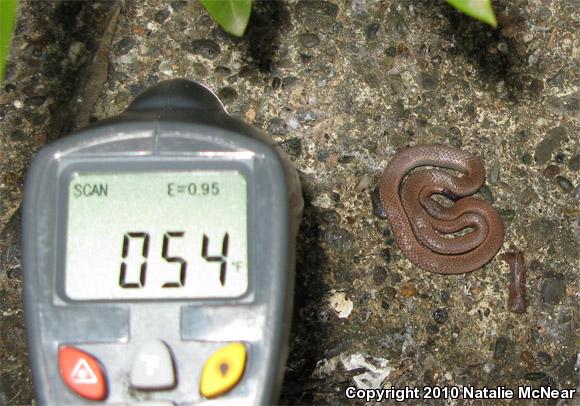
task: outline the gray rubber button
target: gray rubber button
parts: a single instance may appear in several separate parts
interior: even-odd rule
[[[159,340],[152,340],[141,345],[136,354],[133,363],[130,380],[132,386],[139,389],[147,389],[151,390],[168,389],[175,386],[175,376],[172,356],[169,349],[166,344]]]
[[[154,400],[152,401],[144,401],[136,403],[131,404],[131,406],[175,406],[175,403],[170,401],[160,400]]]

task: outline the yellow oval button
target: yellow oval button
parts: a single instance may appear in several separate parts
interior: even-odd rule
[[[223,347],[212,354],[205,364],[202,373],[200,385],[200,391],[202,395],[207,398],[213,398],[221,395],[231,390],[240,380],[244,371],[246,360],[246,351],[245,346],[241,343],[232,343]]]

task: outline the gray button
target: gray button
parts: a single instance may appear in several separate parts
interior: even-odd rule
[[[171,402],[172,401],[157,400],[154,400],[150,401],[144,401],[136,403],[131,404],[131,406],[175,406],[175,403]]]
[[[143,344],[136,353],[130,377],[130,381],[132,386],[139,389],[168,389],[175,386],[175,377],[172,357],[169,349],[166,344],[159,340],[153,340]]]

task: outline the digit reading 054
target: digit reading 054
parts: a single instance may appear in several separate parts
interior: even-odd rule
[[[209,172],[205,171],[186,172],[120,173],[76,173],[70,182],[65,281],[66,295],[73,300],[121,299],[238,297],[246,292],[248,284],[247,253],[247,210],[246,181],[243,175],[236,171]],[[77,193],[80,188],[88,193]]]

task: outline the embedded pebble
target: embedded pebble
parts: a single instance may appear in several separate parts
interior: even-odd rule
[[[352,247],[354,242],[354,238],[353,234],[349,231],[343,228],[336,226],[330,226],[326,231],[324,235],[324,239],[328,242],[333,249],[338,252],[344,252],[350,250]]]
[[[352,301],[347,298],[345,292],[331,292],[332,294],[328,299],[329,304],[336,313],[339,318],[347,318],[351,313],[353,309],[354,305]]]
[[[507,349],[509,341],[506,337],[498,337],[498,338],[495,343],[494,348],[494,355],[493,355],[495,359],[502,357],[505,353]]]
[[[229,102],[233,100],[237,97],[237,93],[236,90],[231,87],[227,86],[229,87],[224,87],[218,90],[218,97],[224,102]]]
[[[427,72],[421,72],[418,77],[417,81],[424,89],[429,90],[433,90],[437,87],[438,81],[438,77],[434,74]]]
[[[552,129],[549,132],[536,147],[534,158],[538,164],[542,164],[546,162],[550,159],[553,152],[559,147],[561,143],[568,135],[568,131],[566,127],[560,126]]]
[[[529,380],[538,380],[542,379],[546,377],[546,374],[543,372],[529,372],[524,375],[524,379]]]
[[[219,65],[221,66],[216,67],[214,71],[215,74],[219,76],[226,77],[230,75],[231,73],[231,69],[227,67],[223,66]]]
[[[373,214],[379,218],[381,219],[385,219],[388,217],[387,216],[380,199],[380,186],[376,186],[370,194],[372,209]]]
[[[553,178],[560,173],[560,167],[556,165],[548,165],[545,169],[543,173],[544,176],[548,178]]]
[[[539,50],[535,50],[528,58],[528,65],[531,66],[535,65],[538,61],[540,56],[540,52]]]
[[[564,153],[560,152],[555,155],[554,160],[558,163],[564,163],[566,158],[566,155]]]
[[[290,138],[280,143],[280,146],[291,156],[295,158],[299,157],[301,155],[302,151],[302,143],[301,139],[297,138]]]
[[[538,352],[537,356],[540,363],[541,364],[545,366],[549,366],[552,362],[552,358],[551,355],[545,352]]]
[[[555,179],[557,183],[564,192],[571,193],[574,191],[574,186],[570,180],[563,176],[559,175],[555,177]]]
[[[267,129],[268,133],[275,135],[284,135],[288,133],[287,126],[286,128],[286,123],[282,119],[278,117],[273,117],[270,121]]]
[[[316,34],[310,33],[304,33],[299,36],[299,40],[300,44],[306,48],[312,48],[316,46],[320,43],[320,39],[319,38]]]
[[[221,50],[220,46],[215,41],[208,39],[196,39],[191,41],[184,41],[182,44],[182,48],[187,51],[193,54],[199,55],[205,58],[210,59],[214,59],[220,54]]]
[[[336,211],[332,210],[326,210],[322,213],[321,218],[325,224],[329,224],[336,223],[340,220],[340,216]]]
[[[384,283],[386,281],[388,274],[386,268],[382,267],[376,267],[373,271],[373,280],[376,285],[380,285]]]
[[[384,260],[388,262],[391,258],[391,254],[389,249],[388,248],[384,248],[381,252],[381,256]]]
[[[365,27],[365,36],[367,40],[368,41],[372,41],[376,39],[377,38],[377,34],[379,30],[380,26],[378,23],[371,23]]]
[[[295,130],[299,128],[300,126],[299,120],[294,117],[292,117],[288,119],[288,125],[290,128]]]
[[[171,10],[167,8],[162,10],[161,10],[156,13],[154,18],[157,23],[162,24],[169,20],[169,19],[171,15]]]
[[[135,40],[131,37],[126,36],[121,39],[115,46],[116,52],[120,55],[124,55],[130,51],[135,45],[136,44]]]
[[[164,74],[169,76],[173,75],[173,71],[172,66],[170,61],[166,60],[164,61],[162,61],[159,66],[159,71]]]
[[[498,163],[493,163],[490,169],[488,179],[490,183],[496,183],[499,179],[500,171],[500,167]]]
[[[446,322],[448,318],[448,311],[444,308],[437,308],[433,313],[433,317],[435,321],[439,324],[442,324]]]
[[[333,204],[332,199],[327,193],[324,193],[317,196],[313,199],[311,203],[313,206],[325,209],[332,207]]]
[[[548,272],[544,277],[541,283],[540,288],[540,295],[542,302],[551,305],[555,305],[561,302],[566,294],[566,282],[563,275],[552,272]]]
[[[390,57],[395,57],[397,53],[397,52],[396,48],[391,46],[392,47],[388,47],[385,51],[385,54]]]

